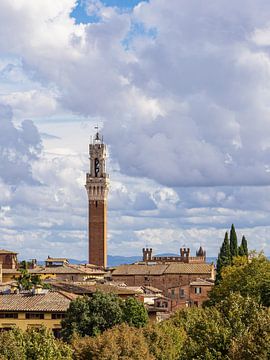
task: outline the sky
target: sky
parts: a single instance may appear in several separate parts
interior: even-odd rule
[[[270,254],[270,27],[269,19],[270,2],[265,0],[151,0],[147,1],[93,0],[1,0],[0,5],[0,248],[18,251],[21,259],[45,259],[48,255],[82,259],[87,259],[87,196],[85,188],[85,173],[89,170],[88,145],[98,123],[109,151],[107,166],[110,177],[110,189],[108,203],[108,253],[112,255],[140,255],[143,247],[152,247],[154,253],[177,253],[183,245],[190,247],[193,254],[202,244],[209,256],[216,256],[226,232],[234,222],[239,239],[245,234],[250,248]]]

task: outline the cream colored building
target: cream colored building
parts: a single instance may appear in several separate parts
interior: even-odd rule
[[[61,325],[61,321],[65,316],[66,311],[69,307],[71,301],[76,298],[76,295],[58,291],[41,290],[41,292],[37,294],[33,294],[32,292],[27,292],[4,294],[0,295],[0,329],[5,330],[10,329],[13,327],[17,327],[23,330],[34,327],[37,328],[45,325],[47,328],[51,329],[56,337],[60,337]]]

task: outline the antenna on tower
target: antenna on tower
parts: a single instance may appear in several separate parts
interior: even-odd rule
[[[99,128],[97,124],[95,127],[96,131],[97,130],[94,140],[96,141],[100,141],[101,140],[100,137],[98,130]]]

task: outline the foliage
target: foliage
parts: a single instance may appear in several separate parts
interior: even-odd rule
[[[3,360],[26,360],[25,344],[24,337],[22,331],[16,328],[12,329],[14,330],[9,331],[5,331],[0,333],[0,359]]]
[[[76,334],[80,336],[95,336],[110,328],[123,322],[136,327],[142,327],[147,323],[148,317],[143,304],[132,298],[128,298],[125,302],[115,295],[97,292],[90,297],[78,298],[74,301],[72,301],[66,315],[66,317],[62,322],[63,331],[62,332],[64,339],[68,341]]]
[[[16,328],[12,329],[12,330],[0,333],[0,358],[3,360],[63,360],[72,360],[72,349],[61,341],[55,339],[52,334],[48,329],[42,327],[38,329],[30,329],[24,332]]]
[[[123,321],[127,323],[128,325],[133,326],[138,328],[143,327],[147,324],[148,320],[148,314],[146,309],[143,303],[139,301],[132,297],[129,297],[124,301],[122,305],[123,317]]]
[[[144,329],[144,335],[147,341],[149,350],[156,360],[170,360],[179,359],[182,353],[183,345],[186,339],[186,333],[183,328],[179,328],[174,325],[172,321],[164,321],[158,324],[152,324]]]
[[[171,320],[177,327],[184,329],[187,335],[182,354],[179,359],[183,360],[196,359],[203,359],[207,360],[218,359],[267,359],[270,352],[270,314],[269,309],[265,309],[252,298],[248,297],[243,297],[238,293],[233,293],[219,303],[215,307],[203,308],[195,308],[182,310],[173,316]]]
[[[22,268],[18,270],[20,270],[21,274],[17,280],[18,287],[23,290],[30,290],[34,288],[35,286],[40,285],[42,286],[42,283],[39,275],[36,275],[30,274],[27,268]]]
[[[233,257],[238,256],[238,246],[237,237],[235,229],[234,224],[231,225],[230,236],[230,249],[231,259],[233,259]]]
[[[241,244],[238,249],[238,252],[239,256],[248,256],[248,250],[247,241],[244,235],[243,236],[241,242]]]
[[[270,261],[264,256],[261,254],[251,259],[244,257],[236,257],[232,265],[225,267],[222,271],[222,279],[218,285],[214,286],[209,295],[210,300],[208,303],[211,305],[218,303],[227,297],[233,292],[238,292],[243,296],[248,296],[253,297],[260,303],[265,306],[269,306],[270,282]]]
[[[171,320],[176,326],[184,330],[187,335],[183,348],[182,356],[180,358],[181,360],[200,359],[210,360],[215,359],[224,359],[224,355],[228,353],[230,334],[228,330],[224,325],[224,321],[222,316],[218,310],[214,308],[194,308],[188,309],[183,309],[174,315]]]
[[[228,232],[226,232],[225,235],[225,237],[221,247],[220,250],[217,261],[216,278],[216,279],[215,283],[218,284],[221,280],[221,272],[223,267],[226,266],[230,265],[231,261],[230,245],[229,242],[228,236]]]
[[[74,350],[74,359],[81,360],[143,360],[153,360],[155,359],[149,352],[147,344],[141,329],[130,327],[126,324],[123,324],[116,326],[112,329],[106,331],[96,337],[86,337],[79,339],[74,339],[73,344]]]

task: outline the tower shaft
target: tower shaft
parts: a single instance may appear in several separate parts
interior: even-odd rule
[[[98,132],[93,143],[89,145],[90,172],[86,174],[86,188],[88,196],[88,229],[89,251],[89,263],[104,267],[108,266],[107,265],[107,200],[108,186],[109,182],[105,167],[106,157],[106,145],[100,140]]]

